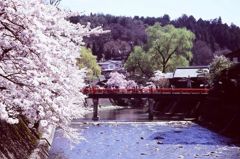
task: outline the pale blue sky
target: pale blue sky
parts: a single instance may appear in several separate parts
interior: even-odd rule
[[[202,19],[207,20],[217,18],[220,16],[222,17],[222,21],[229,24],[233,23],[240,26],[240,0],[62,0],[61,5],[64,8],[72,10],[81,12],[85,14],[94,13],[100,13],[116,15],[121,16],[136,16],[134,15],[143,16],[152,16],[157,17],[165,15],[163,14],[167,14],[173,19],[179,17],[183,14],[192,15],[197,19],[201,17]]]

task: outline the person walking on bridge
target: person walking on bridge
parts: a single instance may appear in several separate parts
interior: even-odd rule
[[[188,76],[187,81],[187,88],[192,88],[192,81],[190,77],[191,76]]]

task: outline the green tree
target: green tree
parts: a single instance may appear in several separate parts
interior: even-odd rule
[[[81,48],[81,53],[79,58],[77,58],[77,65],[78,65],[80,69],[85,68],[87,68],[87,80],[93,80],[93,79],[98,77],[101,73],[101,69],[99,65],[97,63],[97,57],[93,55],[91,50],[84,47]]]
[[[178,66],[187,66],[192,58],[192,55],[191,50],[193,46],[193,40],[195,39],[195,35],[190,31],[189,31],[185,28],[176,28],[172,25],[161,26],[158,22],[156,24],[147,28],[146,30],[148,37],[148,42],[149,54],[151,54],[151,60],[153,63],[155,69],[158,70],[162,70],[162,72],[171,71],[172,71]]]
[[[211,49],[207,44],[206,42],[200,40],[196,40],[193,47],[193,54],[192,65],[209,65],[213,58],[213,54]]]
[[[153,71],[151,60],[151,57],[139,46],[135,46],[133,52],[131,52],[125,64],[125,67],[132,77],[133,77],[138,83],[141,76],[141,79],[148,78],[152,77]]]

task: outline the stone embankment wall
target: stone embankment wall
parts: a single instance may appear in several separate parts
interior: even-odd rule
[[[21,118],[20,117],[19,124],[12,125],[8,124],[4,121],[0,121],[0,129],[1,133],[0,138],[0,158],[3,159],[24,159],[29,157],[32,152],[32,150],[36,147],[38,139],[38,135],[34,132],[29,129],[25,121]]]
[[[206,98],[205,103],[201,104],[200,111],[198,118],[198,122],[210,128],[211,128],[217,132],[228,136],[231,137],[240,139],[240,125],[239,127],[240,119],[240,103],[237,98],[233,96],[231,97],[227,95],[215,96],[217,95],[211,94]]]
[[[200,123],[206,124],[218,132],[226,135],[240,139],[240,125],[239,127],[240,119],[240,63],[234,65],[228,69],[223,70],[219,76],[214,81],[214,86],[209,93],[209,94],[205,101],[201,106],[199,119]]]
[[[4,121],[0,121],[0,159],[47,159],[48,157],[48,151],[50,147],[55,129],[56,128],[52,127],[51,132],[53,133],[47,135],[43,133],[41,136],[34,131],[28,128],[27,123],[27,121],[22,118],[20,118],[18,124],[12,125],[8,124]]]

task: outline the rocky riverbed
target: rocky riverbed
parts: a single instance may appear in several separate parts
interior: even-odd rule
[[[197,158],[204,159],[236,159],[240,158],[240,149],[232,140],[210,131],[194,123],[185,121],[183,122],[177,121],[161,122],[100,122],[96,123],[90,122],[87,123],[75,122],[72,126],[79,129],[79,131],[85,139],[73,147],[69,141],[63,137],[63,134],[61,130],[57,130],[50,153],[50,159],[93,159],[97,158],[102,159],[184,159],[193,159]]]

